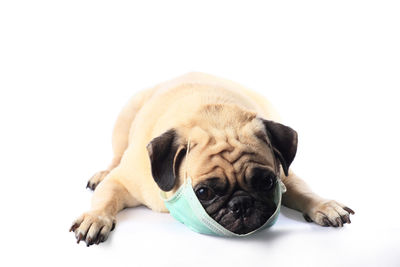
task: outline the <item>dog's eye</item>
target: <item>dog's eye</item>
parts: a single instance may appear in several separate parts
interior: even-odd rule
[[[253,188],[263,192],[271,190],[275,185],[276,179],[275,175],[270,174],[272,175],[260,176],[256,176],[252,178],[252,184]]]
[[[215,195],[213,191],[210,189],[206,187],[202,187],[198,189],[197,188],[196,193],[197,197],[201,200],[205,201],[213,199]]]

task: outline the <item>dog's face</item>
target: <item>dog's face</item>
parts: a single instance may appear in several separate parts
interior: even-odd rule
[[[194,191],[200,202],[208,214],[216,221],[228,230],[238,234],[243,234],[253,231],[261,226],[269,219],[276,209],[276,205],[273,200],[275,187],[280,163],[286,175],[289,167],[294,158],[297,147],[297,135],[295,131],[288,127],[278,123],[257,118],[255,114],[234,106],[224,105],[207,105],[193,117],[191,121],[184,126],[177,126],[151,141],[148,147],[153,177],[161,190],[174,192],[181,185],[186,174],[191,177]],[[190,139],[190,148],[187,158],[186,155],[188,139]]]

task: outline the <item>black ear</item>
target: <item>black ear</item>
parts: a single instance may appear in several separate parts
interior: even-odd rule
[[[269,138],[273,149],[275,154],[278,158],[282,165],[285,175],[288,176],[288,170],[290,165],[294,159],[297,150],[298,138],[297,132],[291,128],[282,124],[267,120],[262,119],[264,124]]]
[[[177,177],[176,173],[178,170],[178,165],[183,158],[185,154],[185,150],[183,146],[178,144],[177,135],[175,130],[169,130],[163,134],[158,137],[154,138],[147,146],[148,153],[150,158],[151,164],[152,175],[155,181],[158,185],[163,191],[170,191],[174,187]]]

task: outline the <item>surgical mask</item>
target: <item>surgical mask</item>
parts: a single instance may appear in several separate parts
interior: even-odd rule
[[[199,233],[217,236],[238,237],[246,236],[258,231],[272,226],[277,220],[280,210],[282,194],[287,190],[280,179],[279,172],[277,176],[278,181],[273,189],[274,191],[274,202],[276,206],[276,209],[270,218],[260,227],[246,234],[237,234],[228,230],[221,225],[208,215],[198,199],[192,187],[192,179],[187,176],[187,172],[185,170],[185,178],[184,182],[176,192],[174,195],[169,198],[166,197],[165,192],[161,191],[161,195],[166,207],[174,218],[188,227],[192,230]],[[189,140],[186,157],[187,159],[190,145],[190,142]]]

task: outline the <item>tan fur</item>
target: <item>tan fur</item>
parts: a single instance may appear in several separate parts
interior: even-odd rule
[[[79,218],[75,223],[73,228],[78,239],[84,238],[90,224],[94,225],[85,238],[92,238],[104,225],[109,231],[118,211],[125,207],[132,207],[142,204],[156,211],[166,212],[167,211],[159,196],[160,190],[152,177],[150,163],[146,146],[152,139],[173,128],[177,130],[184,144],[190,137],[191,143],[190,157],[182,163],[187,169],[195,184],[206,177],[224,177],[232,183],[236,182],[241,183],[240,179],[236,180],[252,164],[263,164],[273,169],[273,156],[267,145],[255,137],[255,133],[262,131],[263,126],[256,116],[275,121],[280,121],[278,114],[264,97],[235,83],[209,75],[200,73],[190,73],[139,93],[130,100],[118,117],[113,134],[113,144],[114,158],[108,169],[95,175],[89,182],[89,186],[95,188],[92,204],[92,210]],[[345,207],[337,202],[327,201],[314,194],[303,181],[290,171],[289,177],[281,176],[287,188],[282,204],[305,213],[318,224],[324,224],[323,218],[319,218],[319,213],[326,212],[334,222],[338,216],[346,214]],[[168,194],[171,195],[181,184],[181,179]],[[183,177],[183,168],[180,168],[180,177]]]

